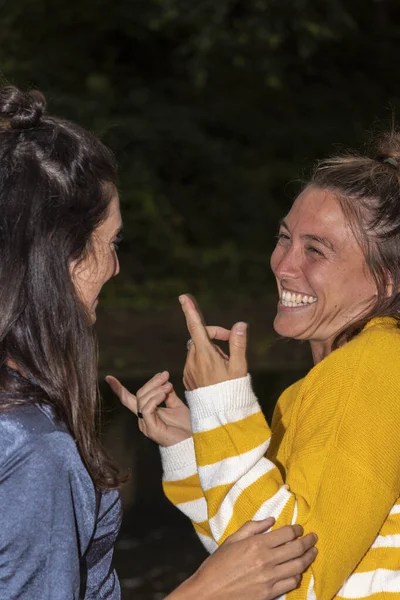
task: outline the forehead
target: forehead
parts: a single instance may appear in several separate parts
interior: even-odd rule
[[[122,219],[120,209],[119,197],[116,192],[112,197],[108,207],[108,211],[106,219],[102,223],[98,229],[106,232],[111,231],[115,231],[121,228],[122,224]]]
[[[307,188],[298,196],[285,219],[285,221],[291,231],[300,235],[313,235],[322,236],[330,240],[334,246],[341,245],[347,241],[355,241],[355,238],[342,210],[339,202],[333,192],[321,189],[313,186]]]

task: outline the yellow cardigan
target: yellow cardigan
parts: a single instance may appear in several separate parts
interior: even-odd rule
[[[317,532],[319,553],[316,560],[304,575],[298,588],[287,596],[291,599],[372,598],[376,600],[400,597],[400,331],[391,318],[373,319],[356,338],[332,353],[312,369],[307,376],[287,389],[278,400],[272,423],[272,435],[251,388],[249,377],[199,389],[188,394],[194,438],[161,450],[164,470],[163,485],[167,497],[192,519],[195,528],[206,547],[211,551],[249,519],[260,519],[271,515],[277,517],[276,527],[298,521],[307,532]]]

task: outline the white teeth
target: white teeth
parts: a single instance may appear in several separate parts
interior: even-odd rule
[[[318,299],[315,297],[306,295],[302,295],[299,293],[293,293],[286,290],[282,289],[281,294],[281,303],[285,306],[290,307],[303,306],[309,304],[315,303]]]

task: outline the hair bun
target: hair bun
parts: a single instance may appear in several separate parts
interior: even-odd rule
[[[0,119],[8,122],[10,127],[14,129],[27,129],[39,125],[46,106],[46,101],[44,96],[40,91],[35,90],[25,93],[14,86],[7,86],[0,89]]]

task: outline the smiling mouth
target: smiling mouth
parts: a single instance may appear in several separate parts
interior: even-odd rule
[[[283,306],[290,307],[294,307],[307,306],[313,304],[318,301],[317,297],[289,291],[282,289],[281,294],[280,301]]]

